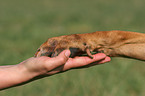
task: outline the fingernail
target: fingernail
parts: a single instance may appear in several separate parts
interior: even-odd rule
[[[101,57],[104,58],[107,56],[103,53],[97,53],[100,54]]]
[[[108,62],[112,60],[111,59],[110,57],[106,57],[106,61]]]
[[[68,50],[66,50],[65,55],[68,59],[70,55],[70,51]]]

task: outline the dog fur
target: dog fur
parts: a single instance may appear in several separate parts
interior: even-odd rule
[[[46,42],[42,44],[35,54],[35,57],[46,56],[53,57],[57,56],[60,52],[66,49],[70,49],[71,51],[71,57],[79,56],[85,54],[86,54],[90,57],[93,58],[92,52],[93,52],[97,53],[102,52],[109,56],[113,57],[117,56],[134,58],[137,59],[141,60],[145,60],[145,34],[141,33],[125,31],[112,30],[114,31],[97,31],[92,33],[80,34],[65,35],[63,36],[49,38]]]

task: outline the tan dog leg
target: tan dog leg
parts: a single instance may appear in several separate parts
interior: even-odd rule
[[[142,60],[145,60],[145,44],[129,44],[122,46],[116,49],[115,50],[116,54],[118,54],[118,56],[125,56],[134,58]]]
[[[101,51],[105,53],[106,55],[111,56],[116,56],[129,57],[138,59],[143,60],[145,60],[145,34],[141,33],[124,31],[97,31],[97,32],[82,34],[76,34],[63,36],[50,38],[44,43],[42,44],[38,50],[35,55],[35,57],[43,56],[47,56],[52,57],[56,56],[62,51],[65,49],[70,49],[72,54],[72,57],[81,55],[86,54],[90,57],[93,58],[92,52],[96,52],[96,53]]]

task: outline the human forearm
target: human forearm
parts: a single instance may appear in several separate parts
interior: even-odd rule
[[[0,89],[8,88],[9,87],[16,86],[17,84],[21,84],[32,79],[32,78],[36,76],[36,74],[32,74],[27,70],[23,64],[16,64],[18,65],[14,65],[2,66],[0,68]]]

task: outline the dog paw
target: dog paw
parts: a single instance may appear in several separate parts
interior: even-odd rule
[[[93,58],[93,54],[92,56],[90,49],[91,51],[91,46],[89,46],[89,43],[88,45],[87,41],[77,34],[73,34],[73,35],[62,36],[58,37],[49,38],[46,42],[42,44],[35,54],[35,57],[46,56],[50,57],[54,57],[58,55],[61,52],[66,49],[69,49],[71,51],[71,55],[70,57],[80,56],[84,54],[86,54],[90,57]]]

